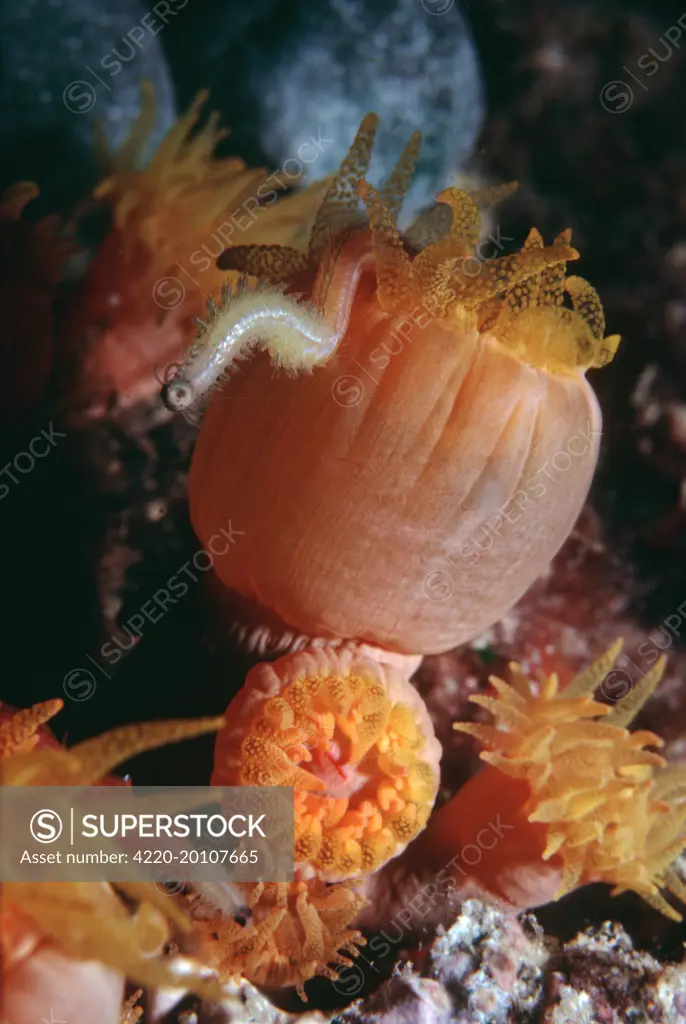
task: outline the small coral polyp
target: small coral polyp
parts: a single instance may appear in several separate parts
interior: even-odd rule
[[[420,146],[415,135],[382,190],[365,181],[377,120],[369,114],[323,200],[305,254],[282,245],[230,247],[219,260],[220,267],[245,274],[248,282],[212,310],[166,398],[179,407],[221,385],[210,401],[195,450],[189,481],[191,520],[203,544],[229,516],[249,518],[253,527],[241,547],[213,564],[219,580],[251,609],[261,609],[276,644],[289,633],[324,640],[357,640],[405,654],[438,653],[473,638],[507,612],[550,561],[569,534],[585,500],[597,459],[602,416],[584,371],[610,361],[620,338],[607,336],[599,296],[586,281],[566,274],[567,263],[579,257],[566,230],[550,245],[533,229],[520,252],[484,261],[475,257],[483,210],[512,191],[509,185],[468,193],[451,187],[438,196],[438,204],[401,234],[396,222]],[[552,460],[564,468],[564,480],[554,486],[531,484]],[[449,593],[436,596],[430,585],[436,571],[450,578]],[[232,378],[236,362],[262,347],[280,371],[260,352]]]
[[[684,902],[686,888],[671,864],[686,847],[686,767],[671,767],[652,749],[664,745],[658,735],[647,731],[630,732],[626,728],[660,681],[665,663],[663,658],[614,708],[591,697],[615,662],[622,644],[618,642],[600,659],[561,690],[554,674],[535,685],[513,664],[511,685],[494,677],[495,696],[475,695],[469,699],[493,714],[497,725],[459,722],[453,727],[478,739],[487,749],[479,755],[489,766],[467,783],[433,820],[426,840],[436,839],[444,850],[465,847],[493,815],[502,814],[500,841],[486,848],[469,872],[487,891],[523,909],[559,898],[575,888],[595,881],[611,884],[615,895],[630,889],[674,921],[682,918],[660,892],[665,888]]]
[[[255,983],[275,988],[293,986],[302,1000],[308,1002],[304,983],[317,975],[337,981],[336,966],[349,965],[365,941],[359,932],[349,927],[366,901],[347,884],[331,885],[317,879],[287,883],[262,883],[236,886],[244,895],[252,920],[248,927],[230,918],[198,909],[196,915],[198,926],[206,935],[205,958],[223,977],[229,978],[241,973]]]
[[[425,826],[437,793],[440,750],[428,715],[414,688],[398,670],[347,651],[339,653],[318,650],[285,656],[272,664],[259,664],[249,673],[244,687],[228,709],[228,723],[217,739],[213,785],[292,785],[295,795],[295,861],[300,878],[318,877],[329,882],[347,880],[374,871],[401,851]]]

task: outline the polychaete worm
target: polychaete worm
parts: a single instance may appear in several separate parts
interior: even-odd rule
[[[207,323],[199,322],[200,329],[182,367],[164,383],[161,394],[165,405],[172,411],[182,411],[213,389],[231,366],[250,348],[259,346],[267,350],[276,365],[291,371],[311,369],[327,362],[335,352],[348,327],[353,299],[362,274],[374,263],[368,231],[356,235],[339,249],[339,259],[323,259],[313,289],[314,302],[301,303],[296,295],[289,295],[275,287],[249,288],[245,277],[240,279],[235,291],[223,287],[220,306],[209,301]]]

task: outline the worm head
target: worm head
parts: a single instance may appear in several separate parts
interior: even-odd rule
[[[170,411],[175,412],[186,410],[193,404],[195,397],[193,386],[188,380],[181,376],[178,376],[162,385],[161,398],[165,405]]]

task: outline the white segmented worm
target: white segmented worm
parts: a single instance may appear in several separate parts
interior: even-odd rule
[[[329,325],[314,307],[300,304],[294,296],[288,296],[277,290],[257,290],[229,296],[222,306],[212,312],[207,324],[203,326],[181,371],[163,387],[162,398],[168,408],[178,411],[186,408],[209,391],[231,365],[252,346],[260,345],[269,352],[275,364],[289,370],[308,369],[328,361],[340,341],[340,334]]]
[[[374,264],[368,232],[353,236],[334,256],[333,251],[322,261],[313,290],[315,303],[301,303],[296,295],[287,295],[276,288],[247,289],[245,280],[240,281],[235,293],[224,289],[220,308],[210,303],[208,321],[200,326],[200,331],[189,351],[183,367],[163,385],[162,399],[169,410],[178,411],[186,409],[213,388],[231,365],[252,346],[262,346],[269,352],[275,364],[292,371],[309,370],[328,361],[336,350],[348,327],[352,303],[362,272]]]

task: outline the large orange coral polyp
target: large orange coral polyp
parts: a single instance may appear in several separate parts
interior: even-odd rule
[[[402,237],[394,225],[418,146],[414,139],[381,193],[363,181],[376,122],[368,117],[325,198],[312,232],[308,257],[280,246],[238,247],[226,252],[221,265],[259,278],[263,288],[229,298],[196,341],[180,380],[188,395],[223,380],[246,345],[265,345],[277,366],[312,373],[276,373],[262,353],[213,395],[198,439],[190,475],[191,518],[198,537],[205,543],[229,516],[252,524],[242,544],[213,563],[218,577],[229,588],[293,629],[311,637],[360,639],[398,652],[433,653],[470,639],[504,614],[548,564],[568,535],[586,497],[597,459],[602,417],[584,371],[611,359],[619,338],[604,338],[604,319],[597,293],[579,278],[566,278],[566,262],[578,258],[566,231],[550,246],[533,230],[520,253],[488,261],[474,259],[480,209],[507,190],[487,190],[473,197],[454,189],[441,194],[439,209],[450,208],[453,224],[437,234],[435,213],[426,215]],[[314,283],[304,297],[287,293],[302,288],[308,272]],[[357,209],[360,189],[367,219]]]
[[[293,785],[295,793],[295,859],[299,877],[341,881],[374,871],[404,848],[426,825],[437,792],[440,749],[427,712],[415,689],[397,669],[349,652],[312,651],[287,655],[272,664],[260,664],[250,671],[244,686],[227,711],[227,726],[218,734],[212,783],[223,785]]]
[[[686,846],[685,768],[667,768],[664,758],[650,749],[663,746],[660,737],[648,731],[629,732],[626,727],[661,680],[664,658],[614,708],[594,700],[592,694],[616,660],[621,644],[615,644],[602,658],[561,690],[554,675],[535,685],[514,664],[511,684],[493,678],[496,695],[469,698],[494,715],[495,725],[457,722],[455,728],[478,739],[487,748],[480,756],[489,766],[461,789],[455,798],[434,817],[428,837],[453,850],[458,870],[464,872],[459,855],[496,814],[501,816],[498,842],[483,850],[468,871],[485,889],[522,909],[561,897],[579,885],[606,881],[616,893],[631,889],[664,914],[678,921],[681,917],[660,892],[665,888],[684,901],[686,889],[671,864]]]

